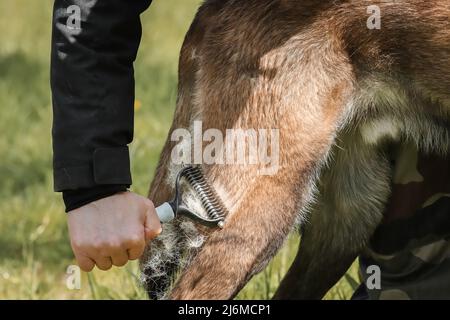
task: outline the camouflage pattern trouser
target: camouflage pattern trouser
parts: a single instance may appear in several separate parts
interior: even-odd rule
[[[369,246],[360,257],[360,273],[362,284],[355,294],[353,299],[450,299],[450,160],[434,155],[419,154],[413,145],[401,145],[392,153],[393,175],[393,181],[391,197],[386,208],[383,222],[378,228],[372,238]],[[373,273],[367,273],[367,266],[375,265],[379,267],[381,279],[380,287],[367,286]]]

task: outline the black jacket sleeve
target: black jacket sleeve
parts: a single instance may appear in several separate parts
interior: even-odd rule
[[[151,0],[55,0],[54,8],[51,65],[51,81],[53,105],[53,115],[54,187],[55,191],[64,191],[66,196],[78,193],[76,197],[86,199],[90,197],[82,196],[95,188],[97,197],[102,186],[110,190],[112,185],[125,187],[132,183],[131,178],[128,145],[133,139],[134,72],[133,67],[141,36],[140,14],[151,4]]]

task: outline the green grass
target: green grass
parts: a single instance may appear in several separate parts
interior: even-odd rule
[[[52,192],[51,149],[51,102],[49,84],[49,54],[51,27],[51,12],[53,1],[1,0],[0,6],[0,138],[0,299],[145,299],[146,295],[136,280],[138,269],[136,262],[108,272],[96,271],[88,275],[83,273],[81,290],[68,290],[65,285],[67,266],[74,263],[68,239],[63,205],[60,196]],[[145,195],[170,124],[176,98],[177,66],[178,56],[184,35],[200,0],[157,0],[143,16],[144,33],[136,67],[137,97],[142,106],[136,114],[135,140],[131,147],[132,167],[134,181],[133,190]],[[254,278],[240,294],[239,299],[266,299],[272,295],[295,253],[298,240],[293,236],[266,270]],[[348,298],[352,290],[349,281],[344,280],[328,294],[329,298]],[[351,273],[355,279],[355,265]]]

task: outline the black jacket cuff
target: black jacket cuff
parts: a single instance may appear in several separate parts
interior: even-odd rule
[[[94,152],[92,158],[92,162],[81,166],[71,166],[60,168],[55,168],[54,173],[54,190],[57,192],[90,188],[103,185],[131,185],[132,181],[130,169],[130,164],[129,151],[127,146],[123,147],[107,148],[97,148]]]
[[[113,195],[117,193],[127,191],[128,185],[102,185],[94,187],[76,190],[63,191],[63,197],[66,208],[66,213],[71,211],[82,207],[90,203]]]

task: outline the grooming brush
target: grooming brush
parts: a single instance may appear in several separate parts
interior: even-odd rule
[[[198,167],[189,166],[184,168],[177,174],[175,185],[175,195],[173,200],[162,204],[162,205],[156,208],[157,215],[162,223],[166,223],[171,221],[179,215],[183,215],[205,226],[213,228],[223,228],[225,216],[227,215],[227,211],[219,198],[213,189],[209,185],[206,180],[201,169]],[[181,179],[184,178],[192,188],[205,210],[207,217],[203,217],[184,206],[182,202]]]

